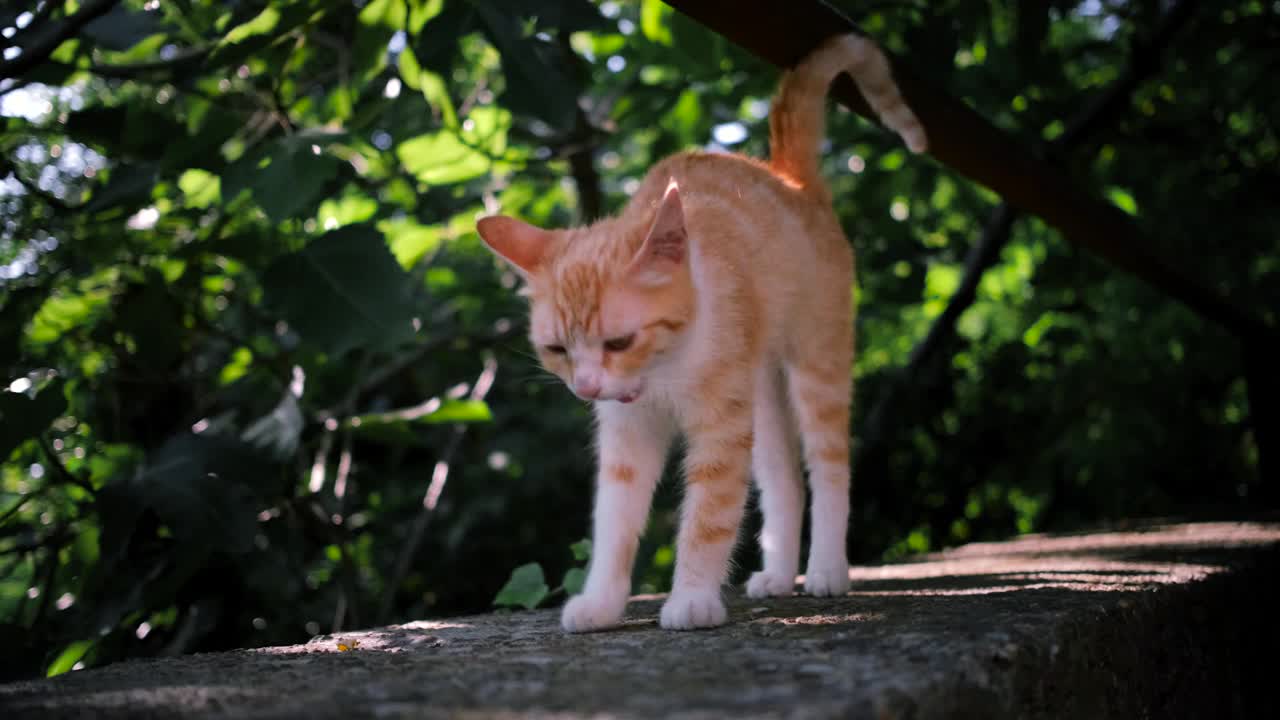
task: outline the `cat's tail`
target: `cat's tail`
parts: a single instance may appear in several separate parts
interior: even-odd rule
[[[888,60],[879,47],[869,39],[853,33],[829,38],[795,67],[784,74],[776,100],[770,114],[770,163],[774,170],[808,187],[824,187],[818,168],[818,154],[825,135],[825,100],[830,84],[843,71],[853,78],[864,97],[885,125],[899,134],[912,152],[921,153],[928,147],[925,129],[904,100],[892,76]]]

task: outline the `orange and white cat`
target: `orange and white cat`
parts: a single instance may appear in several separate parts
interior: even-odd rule
[[[530,336],[541,361],[581,398],[593,402],[597,424],[598,474],[591,563],[584,589],[563,607],[563,629],[577,633],[616,626],[623,620],[636,550],[670,446],[677,435],[685,437],[684,494],[672,591],[661,612],[660,625],[671,630],[718,626],[727,620],[722,594],[753,474],[761,492],[763,568],[747,582],[747,595],[759,597],[792,593],[798,568],[804,495],[799,457],[802,450],[811,489],[811,542],[804,589],[815,596],[844,594],[849,586],[845,541],[849,512],[853,253],[834,213],[818,164],[828,86],[841,71],[850,73],[877,114],[917,152],[926,149],[925,130],[902,99],[880,48],[858,35],[832,37],[784,77],[771,115],[770,162],[728,154],[682,153],[656,163],[621,214],[580,229],[544,230],[503,215],[480,219],[477,230],[488,246],[522,273],[530,303]]]

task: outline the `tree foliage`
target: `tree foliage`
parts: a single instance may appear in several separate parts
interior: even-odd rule
[[[473,221],[497,208],[539,224],[562,225],[619,208],[655,159],[691,145],[765,154],[767,105],[778,71],[658,2],[450,0],[41,3],[0,13],[0,221],[0,630],[5,674],[52,673],[126,657],[297,641],[324,630],[486,608],[516,567],[506,604],[531,605],[575,582],[591,503],[588,413],[526,355],[516,280],[480,248]],[[1122,517],[1247,507],[1260,487],[1239,349],[1225,333],[1137,281],[1072,248],[1033,217],[1018,218],[937,352],[896,391],[900,370],[964,283],[966,260],[1000,199],[925,158],[910,158],[891,136],[845,112],[832,112],[825,171],[859,260],[858,434],[874,434],[884,461],[856,476],[851,555],[863,559],[894,557],[966,541]],[[1280,302],[1280,222],[1275,214],[1280,16],[1274,3],[1235,0],[1198,7],[1181,32],[1142,61],[1159,63],[1107,123],[1055,157],[1063,169],[1135,217],[1165,260],[1274,323]],[[1085,106],[1126,71],[1159,25],[1164,3],[1154,1],[840,3],[858,23],[923,74],[1031,146],[1053,141]],[[661,591],[669,580],[677,490],[662,489],[636,572],[637,589]],[[869,420],[867,409],[889,396],[894,413]]]

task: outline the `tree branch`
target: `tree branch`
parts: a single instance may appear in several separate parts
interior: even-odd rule
[[[43,435],[37,435],[37,441],[57,475],[66,482],[81,488],[88,492],[91,496],[96,495],[96,490],[88,480],[77,476],[69,471],[55,452],[49,445]]]
[[[588,116],[580,105],[576,105],[574,126],[564,143],[572,148],[567,157],[578,194],[580,221],[589,223],[600,217],[603,212],[603,195],[600,176],[594,164],[596,145],[592,140],[596,134]],[[572,48],[568,34],[562,30],[557,34],[557,40],[571,73],[581,76],[586,74],[585,64]]]
[[[124,64],[90,64],[88,71],[103,78],[120,79],[136,79],[146,74],[163,71],[168,72],[176,72],[190,66],[197,65],[212,51],[212,47],[199,47],[180,50],[170,59],[153,60]]]
[[[62,42],[76,35],[84,26],[111,10],[120,0],[87,0],[76,13],[64,18],[45,30],[43,36],[23,46],[21,54],[12,60],[0,61],[0,78],[16,78],[47,60]],[[34,33],[38,31],[33,22],[30,33]],[[54,0],[49,0],[51,6]]]
[[[957,320],[976,298],[976,291],[982,276],[998,259],[1008,240],[1018,213],[1008,202],[1003,202],[991,212],[980,240],[967,255],[963,278],[944,311],[935,320],[925,337],[913,350],[906,365],[897,372],[868,414],[862,437],[862,456],[880,454],[891,422],[890,413],[902,406],[901,397],[905,390],[918,386],[921,373],[937,353],[954,335]],[[1181,0],[1168,11],[1149,41],[1135,43],[1125,68],[1119,77],[1066,123],[1063,133],[1038,153],[1046,153],[1054,160],[1114,121],[1128,104],[1136,89],[1159,70],[1161,56],[1173,37],[1189,18],[1197,0]]]
[[[389,581],[384,588],[384,599],[377,618],[378,624],[386,624],[393,608],[396,591],[403,582],[413,558],[417,553],[446,482],[452,461],[468,429],[468,425],[458,424],[453,427],[453,433],[445,450],[441,453],[433,471],[431,481],[424,495],[421,509],[416,517],[408,540],[402,547]],[[497,364],[491,354],[485,359],[484,368],[472,388],[470,400],[483,400],[492,386],[497,370]]]

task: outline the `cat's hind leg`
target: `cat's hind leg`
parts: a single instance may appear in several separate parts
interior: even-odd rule
[[[847,592],[849,585],[846,540],[850,506],[850,411],[852,387],[851,367],[852,337],[844,334],[835,342],[788,362],[787,373],[791,401],[802,439],[812,498],[810,507],[811,529],[810,549],[805,575],[805,590],[815,596],[841,595]]]
[[[757,371],[753,412],[754,422],[754,445],[752,451],[752,471],[759,490],[763,524],[759,539],[763,560],[763,569],[752,574],[746,585],[747,596],[755,598],[792,594],[794,590],[799,561],[804,491],[798,456],[797,438],[788,406],[781,368],[774,363],[768,363]]]

